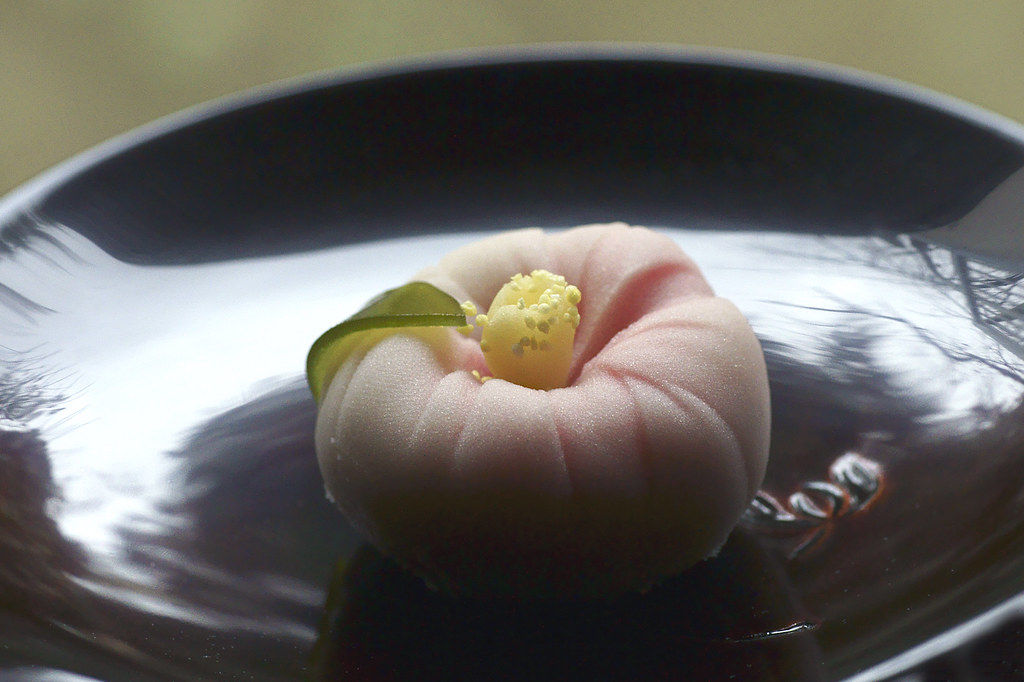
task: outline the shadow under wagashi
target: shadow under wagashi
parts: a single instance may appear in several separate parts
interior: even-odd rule
[[[426,588],[424,583],[372,548],[364,545],[350,561],[339,563],[333,579],[311,667],[312,679],[375,681],[406,680],[637,680],[717,679],[804,680],[824,679],[821,655],[813,635],[818,623],[805,611],[777,565],[748,533],[736,532],[717,556],[641,595],[633,594],[606,601],[480,601],[452,598]]]

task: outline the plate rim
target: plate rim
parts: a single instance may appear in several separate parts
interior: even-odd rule
[[[129,150],[204,121],[266,103],[345,85],[432,72],[470,69],[489,66],[596,62],[645,63],[716,66],[748,72],[790,76],[800,79],[841,85],[915,104],[944,113],[1009,139],[1024,149],[1024,124],[963,99],[900,79],[846,66],[807,58],[749,50],[668,43],[576,42],[555,42],[456,49],[365,62],[317,71],[261,84],[189,106],[130,129],[75,154],[25,181],[0,197],[0,229],[20,213],[28,212],[65,182],[95,166]]]

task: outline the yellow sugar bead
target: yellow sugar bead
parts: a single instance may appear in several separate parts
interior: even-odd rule
[[[534,270],[530,275],[516,274],[496,295],[486,315],[477,316],[477,324],[482,327],[481,345],[487,365],[494,376],[530,388],[546,390],[566,386],[572,358],[575,332],[580,320],[577,304],[581,301],[581,292],[577,287],[567,283],[564,277],[544,270]]]

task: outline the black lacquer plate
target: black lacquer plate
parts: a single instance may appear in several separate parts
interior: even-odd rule
[[[0,677],[13,680],[582,679],[884,679],[915,670],[925,678],[1011,679],[1024,670],[1024,272],[1015,200],[1024,162],[1024,129],[971,107],[905,86],[807,64],[666,48],[552,47],[451,56],[330,75],[213,104],[125,136],[65,164],[6,198],[0,206]],[[701,264],[714,287],[746,312],[765,349],[773,392],[772,459],[763,489],[720,555],[644,594],[602,603],[477,603],[439,597],[360,541],[324,497],[311,441],[316,409],[302,378],[306,350],[319,333],[476,233],[526,226],[559,227],[612,220],[648,225],[668,232]]]

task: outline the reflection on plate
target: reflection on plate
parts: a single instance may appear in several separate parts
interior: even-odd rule
[[[0,468],[0,668],[13,679],[430,679],[703,678],[736,674],[749,679],[882,678],[913,666],[935,673],[993,665],[997,674],[1022,663],[1012,635],[1024,565],[1024,287],[1012,253],[995,261],[947,236],[1023,164],[1024,136],[1014,127],[898,87],[796,65],[677,52],[559,50],[390,67],[220,105],[118,141],[39,180],[0,204]],[[670,233],[702,266],[713,286],[747,313],[766,350],[773,393],[773,452],[763,490],[721,555],[643,595],[607,604],[465,604],[436,596],[363,545],[324,498],[311,442],[315,409],[301,375],[306,349],[321,331],[480,231],[530,224],[558,228],[593,220],[644,222]]]

